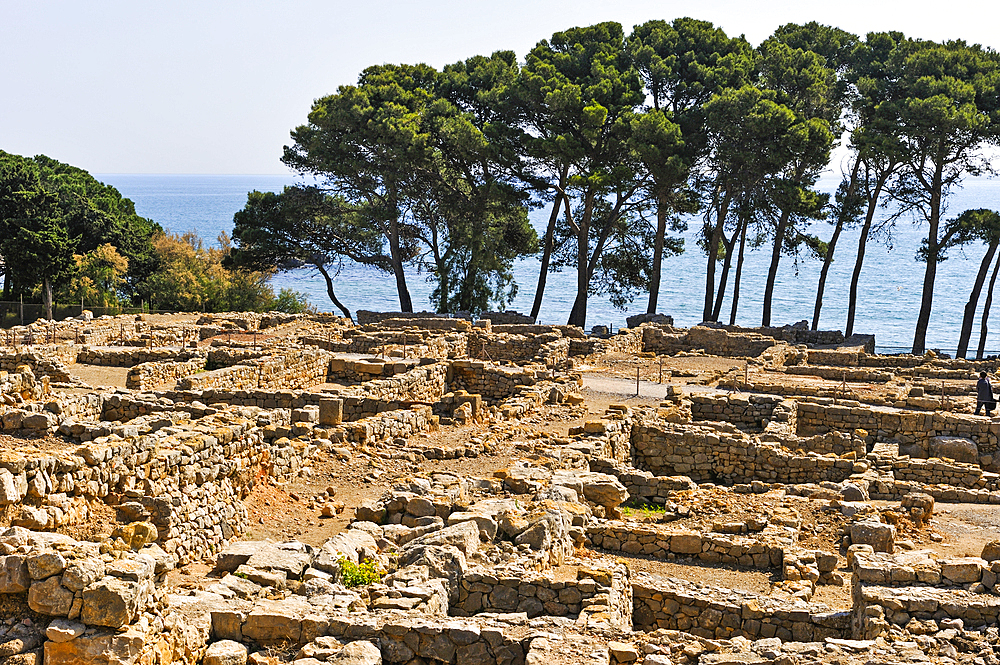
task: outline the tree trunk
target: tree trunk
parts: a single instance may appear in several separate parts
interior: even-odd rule
[[[858,250],[849,289],[849,298],[845,336],[849,337],[853,334],[856,310],[858,286],[866,251],[866,245],[877,208],[881,190],[888,177],[887,173],[878,179],[874,190],[868,197],[868,202],[865,220],[861,230],[858,243]]]
[[[990,266],[997,249],[997,244],[991,242],[982,261],[968,301],[965,307],[960,336],[955,357],[965,359],[973,326],[978,300]]]
[[[705,301],[703,312],[703,321],[711,321],[714,308],[715,285],[714,280],[718,251],[729,205],[729,193],[727,192],[720,203],[716,217],[716,224],[709,239],[708,252],[708,262],[706,274]]]
[[[772,252],[771,262],[769,268],[764,295],[762,319],[762,327],[768,327],[771,325],[771,307],[776,276],[780,260],[781,251],[784,240],[784,236],[790,216],[790,210],[784,210],[781,214],[775,232],[775,240]]]
[[[736,272],[734,279],[734,289],[730,315],[730,326],[735,326],[736,317],[740,293],[741,276],[744,260],[746,236],[747,232],[748,223],[745,219],[741,225],[740,234],[740,246]]]
[[[933,292],[940,249],[938,234],[939,225],[942,183],[942,168],[940,164],[936,166],[930,189],[930,203],[929,226],[927,240],[927,261],[921,298],[921,304],[915,329],[912,351],[913,355],[922,355],[926,349],[926,333],[929,322],[933,300]]]
[[[49,321],[53,320],[52,312],[53,304],[53,292],[50,279],[45,278],[43,282],[43,296],[46,313],[46,317]]]
[[[721,241],[726,250],[726,254],[723,263],[723,269],[720,277],[711,320],[716,322],[720,319],[729,272],[732,265],[732,259],[736,241],[739,236],[740,227],[739,223],[729,240],[727,239],[724,232],[721,235]]]
[[[838,217],[834,232],[828,245],[827,252],[822,266],[817,288],[817,293],[812,324],[812,330],[818,330],[818,326],[822,307],[826,281],[830,265],[832,264],[835,250],[838,240],[846,222],[842,206],[841,213]],[[845,197],[844,206],[849,206],[856,190],[858,175],[862,160],[856,155],[847,191]]]
[[[537,321],[541,306],[547,279],[547,275],[553,247],[555,227],[558,219],[559,209],[562,203],[562,195],[558,192],[554,198],[552,211],[550,216],[545,234],[543,252],[539,274],[538,282],[531,311],[530,316]]]
[[[982,360],[984,356],[986,340],[988,332],[988,326],[987,324],[992,302],[994,288],[1000,268],[1000,258],[998,258],[991,275],[981,321],[981,325],[977,356],[977,360]]]
[[[588,190],[585,198],[584,213],[578,221],[577,238],[577,295],[567,324],[585,328],[587,315],[587,299],[590,279],[589,260],[589,234],[594,194]]]
[[[353,321],[353,318],[348,308],[343,305],[336,296],[334,291],[332,279],[328,271],[321,265],[316,265],[317,269],[325,279],[328,296],[336,307],[341,310],[345,317]]]
[[[660,288],[662,259],[666,229],[668,203],[665,197],[660,196],[657,202],[657,229],[654,244],[654,251],[649,297],[647,307],[647,314],[655,314],[657,309],[658,292]]]
[[[413,311],[411,298],[406,284],[399,240],[399,228],[398,219],[393,219],[390,224],[389,242],[390,250],[390,257],[395,278],[397,291],[400,303],[401,312],[411,312]]]

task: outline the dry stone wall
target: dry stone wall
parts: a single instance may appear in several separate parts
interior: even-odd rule
[[[633,579],[634,612],[632,617],[637,630],[667,629],[684,631],[709,639],[731,639],[739,636],[751,640],[776,637],[784,641],[820,642],[828,637],[844,639],[850,636],[850,613],[833,611],[823,606],[778,601],[772,598],[729,589],[719,589],[673,578],[661,581],[648,577]]]

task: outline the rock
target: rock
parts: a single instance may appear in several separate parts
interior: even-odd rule
[[[950,458],[958,462],[979,463],[979,453],[977,444],[970,439],[958,437],[939,436],[929,439],[929,457]]]
[[[374,559],[378,556],[379,549],[375,538],[365,530],[352,528],[334,536],[323,543],[319,551],[313,560],[312,567],[321,571],[338,575],[341,567],[340,559],[344,558],[356,564],[360,563],[365,560]]]
[[[291,542],[278,544],[266,543],[259,545],[256,551],[250,556],[245,565],[258,570],[284,573],[288,579],[299,579],[312,562],[312,556],[307,550],[307,546],[292,540]]]
[[[74,593],[60,585],[61,577],[53,576],[44,580],[32,582],[28,595],[28,606],[37,613],[53,616],[67,616],[72,608],[74,597]]]
[[[640,655],[638,650],[634,645],[615,641],[610,641],[607,646],[610,653],[615,662],[620,663],[630,663],[638,660]]]
[[[282,601],[260,601],[249,614],[243,625],[242,632],[245,638],[251,639],[260,644],[272,644],[282,642],[300,642],[303,618],[313,610],[305,599],[293,596]]]
[[[498,524],[491,516],[477,512],[471,511],[457,511],[450,514],[448,518],[448,526],[467,521],[474,521],[479,529],[479,536],[482,541],[491,542],[496,536],[498,529]]]
[[[19,503],[24,497],[27,491],[27,482],[23,473],[15,476],[9,469],[0,469],[0,505],[9,505]]]
[[[870,545],[877,552],[883,552],[892,553],[894,549],[895,527],[891,525],[870,521],[860,521],[853,523],[850,527],[850,536],[852,544],[863,544]]]
[[[860,486],[853,483],[845,483],[841,489],[841,496],[844,501],[853,502],[865,502],[869,501],[869,496],[867,491]]]
[[[144,600],[137,583],[110,577],[106,577],[83,590],[83,603],[81,620],[89,626],[103,626],[111,628],[119,628],[132,622],[140,610]]]
[[[121,538],[132,550],[137,551],[146,545],[155,542],[159,536],[156,528],[152,523],[146,522],[134,522],[116,528],[112,533],[112,538]]]
[[[136,663],[139,655],[149,647],[146,635],[133,627],[123,632],[111,633],[100,631],[91,631],[72,640],[64,642],[47,641],[44,646],[44,661],[46,665],[132,665]]]
[[[10,555],[6,556],[0,556],[0,594],[23,593],[27,591],[31,583],[31,578],[26,564],[25,557],[21,555]]]
[[[1000,560],[1000,540],[994,540],[986,543],[983,548],[981,558],[987,562],[991,562],[996,560]]]
[[[258,541],[237,541],[229,545],[217,555],[216,559],[215,572],[233,572],[241,565],[245,564],[260,546],[271,544]]]
[[[454,546],[466,556],[470,556],[478,551],[480,545],[479,526],[473,521],[465,521],[444,528],[419,537],[406,544],[404,551],[410,548],[428,545]]]
[[[46,630],[46,638],[54,642],[67,642],[83,635],[86,629],[85,625],[81,623],[64,619],[57,618],[50,622]]]
[[[355,510],[355,519],[359,521],[369,521],[380,525],[385,519],[386,512],[383,506],[379,504],[371,502],[365,502]]]
[[[248,657],[248,651],[246,647],[238,642],[227,640],[223,640],[211,644],[206,651],[202,661],[203,665],[246,665]]]
[[[407,547],[400,556],[398,564],[400,568],[416,565],[426,566],[430,577],[445,578],[451,602],[456,602],[461,581],[467,570],[467,563],[464,554],[454,546],[426,545],[419,545],[414,547]]]
[[[945,559],[940,561],[942,577],[954,584],[967,584],[980,581],[982,570],[987,566],[983,559],[972,557]]]
[[[33,580],[41,580],[63,572],[66,565],[66,561],[62,555],[56,552],[46,552],[32,556],[26,558],[29,574]]]
[[[74,592],[82,591],[86,587],[104,577],[106,568],[104,561],[97,558],[84,558],[72,560],[68,565],[62,577],[62,585]]]
[[[337,653],[327,658],[326,663],[334,663],[338,665],[382,665],[382,657],[379,648],[370,642],[366,641],[356,641],[350,643]]]

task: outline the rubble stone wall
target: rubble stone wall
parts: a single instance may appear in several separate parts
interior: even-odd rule
[[[766,424],[774,418],[775,408],[783,401],[781,397],[766,395],[704,395],[692,394],[691,399],[691,407],[692,421],[718,421],[729,422],[746,431],[763,431]]]
[[[633,582],[634,611],[633,618],[635,629],[649,631],[657,629],[679,630],[710,639],[731,639],[735,637],[744,637],[750,640],[777,637],[784,641],[820,642],[828,637],[845,638],[850,636],[850,614],[846,612],[834,612],[822,606],[778,601],[772,598],[729,589],[716,589],[673,578],[660,582],[647,577]]]
[[[741,432],[693,426],[678,426],[667,423],[637,423],[631,430],[633,467],[647,470],[658,476],[686,475],[698,482],[722,482],[746,483],[757,480],[790,484],[823,480],[841,482],[853,473],[854,463],[850,460],[832,458],[815,454],[797,455],[789,452],[777,443],[756,442]]]
[[[318,349],[312,350],[289,350],[257,360],[250,360],[245,364],[238,364],[180,379],[176,387],[180,390],[203,390],[211,388],[241,389],[260,388],[270,388],[299,389],[325,382],[329,366],[329,353]]]
[[[463,389],[470,393],[479,394],[489,404],[496,404],[517,393],[521,386],[533,386],[540,380],[551,376],[550,372],[540,370],[524,369],[516,367],[495,366],[482,361],[460,360],[451,362],[452,375],[448,385],[451,390]]]
[[[133,390],[146,391],[170,382],[178,380],[204,371],[205,365],[205,357],[197,357],[186,361],[148,362],[136,365],[131,368],[126,378],[126,387]]]
[[[609,623],[616,628],[631,629],[633,601],[628,569],[619,563],[612,571],[581,569],[576,580],[554,581],[551,574],[535,573],[516,576],[505,575],[503,571],[472,570],[463,575],[457,603],[449,607],[449,613],[455,616],[469,616],[484,612],[526,612],[530,618],[543,615],[552,616],[566,616],[575,619],[582,613],[606,612],[610,617]]]

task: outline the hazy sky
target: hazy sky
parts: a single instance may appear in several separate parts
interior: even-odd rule
[[[627,33],[638,22],[689,16],[710,21],[757,44],[783,23],[816,20],[861,34],[875,30],[899,30],[911,36],[937,40],[960,38],[998,48],[1000,10],[981,0],[886,2],[879,0],[845,0],[837,3],[700,0],[598,2],[589,0],[514,0],[495,2],[285,0],[281,2],[169,1],[0,1],[0,149],[25,156],[42,153],[97,173],[285,173],[279,158],[292,128],[305,120],[313,100],[355,80],[365,66],[387,62],[426,62],[437,67],[477,54],[512,48],[521,58],[538,41],[568,27],[612,20],[622,23]]]

